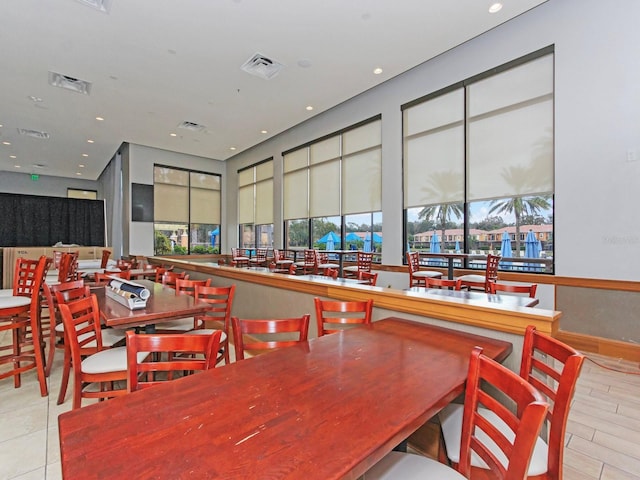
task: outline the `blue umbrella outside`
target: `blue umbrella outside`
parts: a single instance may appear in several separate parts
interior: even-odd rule
[[[345,240],[347,242],[354,242],[361,241],[361,239],[356,233],[352,232],[351,232],[346,235]]]
[[[372,250],[372,244],[371,237],[370,233],[367,233],[367,234],[364,241],[364,249],[363,247],[364,252],[371,252]]]
[[[340,239],[337,234],[332,231],[330,231],[318,240],[317,243],[322,244],[326,244],[329,240],[330,239],[334,242],[334,248],[336,244],[340,245]]]
[[[382,237],[378,234],[374,232],[372,236],[373,243],[376,243],[381,244],[382,242]]]
[[[501,256],[504,258],[509,258],[513,257],[510,235],[506,231],[502,233],[501,246]],[[499,263],[503,268],[507,269],[511,269],[511,262],[505,262],[503,261]]]
[[[215,230],[211,231],[210,236],[210,242],[212,247],[215,247],[217,238],[218,234],[219,236],[220,231],[218,226]]]
[[[538,240],[532,230],[529,230],[525,239],[525,257],[528,258],[536,258],[536,259],[540,257],[540,245]],[[538,264],[533,264],[529,263],[527,270],[532,271],[536,271],[538,268]]]
[[[440,243],[439,238],[435,230],[431,238],[430,245],[430,253],[440,253]]]
[[[430,243],[430,253],[440,253],[440,243],[439,238],[436,232],[434,230]],[[431,265],[438,265],[441,263],[437,260],[431,259],[427,262]]]
[[[335,243],[332,236],[329,236],[329,237],[326,242],[326,250],[334,250],[335,248]]]
[[[456,240],[455,247],[455,253],[461,253],[461,250],[460,245],[458,240]]]

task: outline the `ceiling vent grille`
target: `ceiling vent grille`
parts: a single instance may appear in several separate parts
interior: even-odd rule
[[[35,138],[42,139],[49,139],[50,137],[49,133],[33,130],[27,129],[23,129],[17,128],[19,135],[23,135]]]
[[[62,88],[86,95],[89,95],[91,87],[91,83],[69,76],[50,71],[48,74],[49,82],[50,85]]]
[[[274,77],[281,71],[284,66],[276,61],[268,58],[260,53],[256,53],[241,66],[241,70],[242,70],[248,73],[262,78],[268,80]]]
[[[203,131],[206,127],[203,125],[188,121],[185,121],[178,125],[178,129],[179,128],[191,131],[198,132]]]
[[[109,13],[111,6],[111,0],[76,0],[85,5],[100,11],[104,13]]]

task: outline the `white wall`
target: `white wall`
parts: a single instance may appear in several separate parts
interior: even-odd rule
[[[37,181],[31,180],[31,174],[2,171],[0,174],[0,192],[18,194],[26,194],[44,196],[67,197],[67,188],[99,191],[99,183],[95,181],[81,179],[57,177],[53,176],[41,175]]]
[[[384,264],[402,264],[401,105],[409,101],[549,45],[555,44],[555,246],[557,275],[609,279],[638,280],[634,273],[640,270],[640,257],[637,253],[640,242],[640,224],[637,220],[637,193],[640,182],[640,67],[638,60],[640,2],[633,0],[606,2],[591,0],[550,0],[539,7],[402,75],[360,95],[228,161],[227,178],[227,225],[237,226],[236,170],[273,156],[275,160],[276,206],[281,202],[281,167],[282,152],[380,113],[382,114]],[[236,244],[237,228],[227,228],[230,237],[227,245]],[[282,212],[275,212],[275,226],[282,225]],[[282,245],[281,233],[276,227],[275,245]]]

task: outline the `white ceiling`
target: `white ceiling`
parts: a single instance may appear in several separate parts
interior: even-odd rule
[[[0,170],[51,175],[95,180],[123,141],[216,159],[224,160],[490,29],[544,2],[540,0],[502,0],[504,7],[496,14],[487,13],[492,0],[169,0],[110,0],[110,12],[104,13],[84,4],[81,0],[3,0],[0,21],[0,143],[0,166]],[[242,72],[239,67],[256,52],[285,65],[277,77],[267,80]],[[49,70],[92,83],[89,96],[48,85]],[[46,141],[18,134],[18,128],[49,133]],[[184,120],[206,126],[205,131],[195,132],[177,128]],[[384,69],[381,75],[372,74],[375,67]]]

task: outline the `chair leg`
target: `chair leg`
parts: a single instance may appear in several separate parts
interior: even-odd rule
[[[57,402],[58,405],[64,403],[65,398],[68,384],[71,367],[71,355],[69,350],[67,346],[65,345],[64,353],[63,370],[59,394]]]
[[[35,359],[37,374],[40,386],[41,397],[44,397],[48,395],[48,390],[45,375],[44,352],[42,346],[42,338],[40,332],[40,320],[39,312],[36,312],[31,315],[31,327],[33,339],[33,344]]]
[[[12,329],[13,351],[14,358],[19,358],[21,353],[21,347],[20,347],[22,340],[21,332],[21,328]],[[19,388],[21,385],[21,379],[19,371],[18,373],[14,375],[14,388]],[[19,366],[19,360],[13,360],[13,368],[18,370]]]

